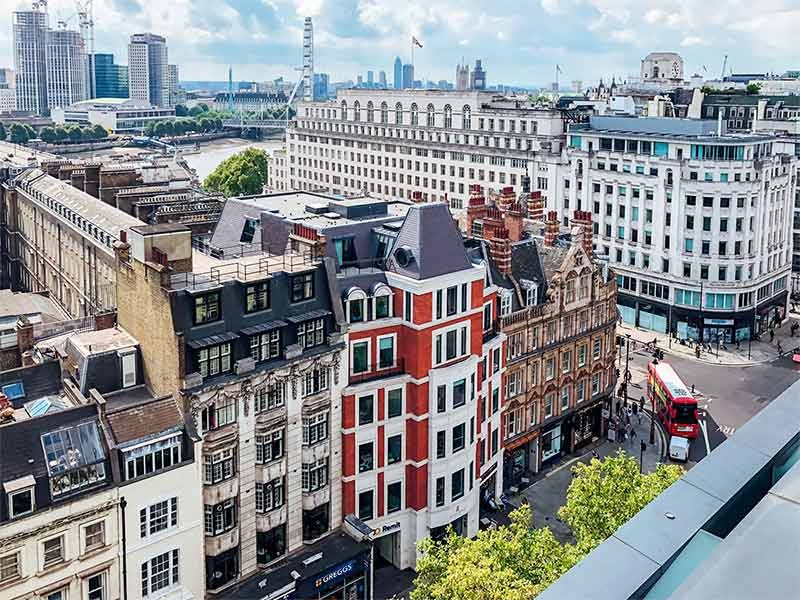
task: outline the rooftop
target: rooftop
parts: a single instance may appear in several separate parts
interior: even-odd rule
[[[690,119],[663,117],[650,117],[591,115],[588,124],[572,124],[569,129],[569,133],[579,133],[583,132],[602,133],[613,135],[623,134],[659,138],[680,139],[690,141],[708,143],[735,143],[769,141],[773,140],[774,136],[767,134],[732,134],[723,132],[722,136],[716,135],[718,125],[716,120],[704,119]]]
[[[141,402],[136,403],[130,402],[114,407],[113,402],[114,395],[110,394],[105,396],[109,403],[107,418],[114,439],[118,445],[124,445],[149,436],[155,436],[171,430],[177,430],[183,427],[183,416],[174,399],[170,396],[161,398],[143,397]]]
[[[115,327],[100,330],[83,332],[71,336],[68,341],[68,346],[71,346],[83,356],[91,356],[96,354],[127,349],[138,345],[137,340],[125,331],[119,328]]]
[[[62,311],[60,307],[47,296],[37,293],[15,292],[5,289],[0,291],[0,323],[13,324],[18,316],[27,316],[32,323],[41,322],[50,322],[66,320],[68,316]]]
[[[139,220],[74,187],[68,183],[48,175],[37,168],[32,168],[15,179],[14,184],[30,191],[41,195],[39,202],[47,208],[47,199],[51,199],[79,216],[86,223],[105,232],[115,239],[119,239],[121,230],[133,226],[143,224]]]

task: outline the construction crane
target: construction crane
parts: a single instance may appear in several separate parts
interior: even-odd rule
[[[82,37],[85,44],[88,36],[89,48],[88,71],[88,94],[91,98],[96,96],[95,56],[94,35],[93,4],[93,0],[76,0],[76,6],[79,28]]]
[[[722,68],[721,76],[720,77],[720,81],[723,81],[724,79],[728,61],[728,54],[725,54],[723,63]]]

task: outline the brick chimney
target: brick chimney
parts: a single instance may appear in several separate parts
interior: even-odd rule
[[[540,221],[544,221],[544,213],[545,203],[540,191],[531,192],[527,204],[528,217],[533,220]]]
[[[499,271],[506,275],[511,274],[511,242],[508,238],[508,230],[501,228],[496,231],[497,237],[491,240],[489,246],[491,258],[497,267]]]
[[[22,316],[18,318],[16,325],[17,345],[20,356],[23,356],[26,352],[30,352],[33,348],[34,344],[34,326],[26,317]]]
[[[556,211],[549,211],[547,217],[545,224],[544,237],[544,247],[552,247],[554,246],[559,233],[559,224]]]
[[[524,229],[523,220],[523,214],[519,203],[515,202],[510,205],[505,215],[505,227],[508,231],[508,239],[513,242],[521,241]]]
[[[571,223],[572,230],[577,233],[577,237],[574,241],[582,246],[587,255],[591,257],[593,252],[592,240],[593,238],[592,215],[589,211],[575,210],[573,216]]]
[[[504,187],[501,191],[498,200],[498,204],[500,209],[505,212],[515,203],[516,199],[513,187]]]
[[[474,184],[470,186],[470,196],[467,209],[466,232],[467,237],[472,237],[473,233],[473,223],[477,220],[485,218],[487,208],[485,199],[480,185]]]

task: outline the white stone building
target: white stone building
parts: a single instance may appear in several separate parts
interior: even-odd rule
[[[791,147],[772,134],[744,135],[718,135],[717,122],[660,118],[592,117],[589,124],[571,126],[568,136],[569,169],[559,183],[555,205],[563,217],[575,209],[593,212],[596,252],[607,255],[618,276],[620,317],[636,326],[712,342],[728,343],[768,328],[773,319],[784,314],[792,248],[792,211],[797,160]]]
[[[131,99],[147,102],[155,106],[164,107],[169,106],[170,96],[170,83],[168,61],[168,52],[165,38],[151,33],[132,34],[128,48],[129,60],[129,93]]]
[[[365,192],[379,198],[404,198],[420,201],[446,200],[454,210],[465,208],[469,195],[469,185],[477,183],[496,191],[508,186],[520,193],[527,185],[526,177],[530,177],[530,189],[541,190],[544,197],[554,181],[555,170],[550,166],[559,162],[566,120],[560,111],[536,107],[488,92],[424,90],[340,90],[336,102],[299,103],[297,116],[287,131],[287,169],[270,170],[269,187],[280,190],[323,190],[346,194]]]
[[[663,80],[682,81],[684,77],[684,64],[683,59],[679,54],[672,52],[651,52],[641,62],[640,78],[645,81],[654,80],[660,81]]]

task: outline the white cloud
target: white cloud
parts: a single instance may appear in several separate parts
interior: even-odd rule
[[[704,39],[698,36],[687,36],[682,39],[680,46],[684,47],[688,47],[701,45],[705,44]]]
[[[623,29],[621,30],[615,30],[610,32],[610,37],[614,40],[621,43],[634,43],[637,39],[637,35],[635,31],[631,29]]]
[[[550,14],[557,14],[562,12],[562,8],[560,0],[541,0],[541,5],[544,11]]]

